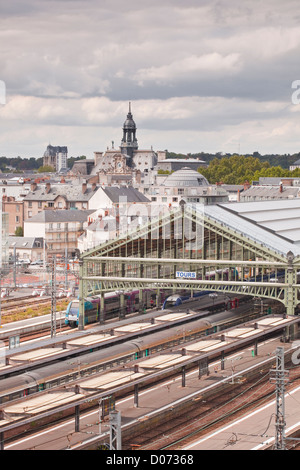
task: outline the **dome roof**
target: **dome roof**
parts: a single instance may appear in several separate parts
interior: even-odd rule
[[[176,171],[167,177],[164,183],[164,186],[173,187],[188,187],[203,186],[207,186],[210,184],[205,177],[197,171],[193,170],[189,167],[185,167],[177,171]]]
[[[136,125],[133,119],[129,115],[128,113],[127,118],[123,124],[123,128],[128,129],[135,129],[136,127]]]
[[[136,125],[133,119],[133,116],[131,112],[131,104],[129,101],[129,111],[127,115],[127,117],[123,125],[123,129],[135,129],[136,127]]]

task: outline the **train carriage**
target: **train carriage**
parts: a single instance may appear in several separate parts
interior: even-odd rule
[[[101,312],[101,295],[96,295],[86,298],[84,305],[84,311],[85,325],[98,322],[100,321],[100,313],[105,320],[118,317],[121,309],[121,301],[119,292],[104,293],[104,311]],[[65,317],[65,324],[72,327],[78,326],[79,322],[79,299],[72,300],[67,307]],[[139,291],[138,290],[130,292],[124,294],[124,310],[123,314],[125,315],[139,311]],[[143,307],[154,307],[156,295],[152,290],[145,290],[143,293]]]

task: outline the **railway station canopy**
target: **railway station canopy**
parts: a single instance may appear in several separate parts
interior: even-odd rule
[[[232,203],[209,205],[182,203],[180,207],[173,211],[163,207],[156,209],[154,214],[145,214],[137,205],[126,214],[120,214],[119,222],[122,227],[122,217],[132,217],[131,230],[123,233],[118,237],[82,254],[80,261],[80,309],[82,313],[84,300],[88,295],[102,294],[109,291],[119,291],[121,295],[131,290],[139,290],[141,303],[143,289],[154,289],[158,294],[163,290],[174,292],[181,290],[197,291],[204,290],[218,292],[244,294],[278,300],[284,304],[288,315],[294,314],[300,299],[296,273],[300,271],[300,224],[298,225],[300,210],[300,200],[279,201],[250,203]]]

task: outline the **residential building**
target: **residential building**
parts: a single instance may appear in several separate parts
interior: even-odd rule
[[[5,196],[8,197],[13,197],[17,200],[22,200],[30,191],[30,183],[32,178],[12,177],[1,175],[0,190],[1,197]]]
[[[0,209],[1,207],[0,214],[1,212],[0,221],[0,270],[1,272],[5,271],[8,267],[8,257],[9,259],[8,250],[8,213],[2,211],[1,205],[2,205],[0,200]]]
[[[20,227],[23,231],[24,215],[24,201],[13,197],[2,196],[2,206],[4,211],[8,213],[8,229],[9,235],[15,235],[16,229]]]
[[[291,165],[290,164],[289,170],[292,171],[298,168],[300,168],[300,159],[299,159],[296,161]]]
[[[55,255],[60,255],[65,256],[66,250],[69,257],[75,257],[77,248],[78,239],[84,231],[84,223],[88,221],[88,217],[94,211],[84,210],[60,210],[45,210],[24,221],[24,237],[40,237],[44,238],[47,248],[48,257]]]
[[[246,190],[241,193],[240,197],[240,201],[243,202],[269,200],[293,199],[300,197],[300,188],[296,186],[284,186],[281,182],[279,185],[273,186],[267,185],[263,186],[255,185],[250,187]]]
[[[54,168],[57,173],[63,169],[67,169],[67,162],[68,150],[66,146],[54,146],[48,145],[46,151],[44,152],[43,159],[43,165],[46,166],[50,166]]]
[[[24,237],[11,236],[8,238],[9,252],[10,259],[16,256],[16,259],[21,259],[33,261],[42,260],[44,259],[44,243],[44,239],[41,237]],[[46,255],[46,248],[45,253]]]
[[[98,196],[98,191],[99,187],[95,184],[89,184],[84,180],[83,182],[75,181],[71,183],[53,183],[48,182],[44,184],[31,183],[31,191],[24,198],[24,218],[27,219],[33,217],[44,210],[49,210],[60,209],[64,210],[73,209],[81,210],[96,209],[99,203]]]
[[[106,209],[115,207],[116,208],[123,204],[137,204],[135,203],[143,204],[147,204],[151,201],[146,196],[136,189],[132,187],[116,187],[113,186],[109,187],[99,188],[99,198],[98,198],[101,202],[97,209]]]
[[[233,185],[220,183],[216,185],[222,187],[228,194],[228,199],[231,203],[232,202],[240,201],[241,193],[247,188],[247,184],[245,185]]]
[[[122,233],[132,230],[146,222],[150,213],[151,201],[140,192],[132,187],[107,187],[100,188],[99,192],[102,192],[101,205],[98,209],[89,215],[88,221],[85,225],[85,233],[78,239],[78,247],[81,252],[94,247],[108,240],[114,239]]]

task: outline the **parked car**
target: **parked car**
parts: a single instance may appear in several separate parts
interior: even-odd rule
[[[16,265],[23,266],[27,266],[32,262],[28,259],[17,259],[16,264]]]

